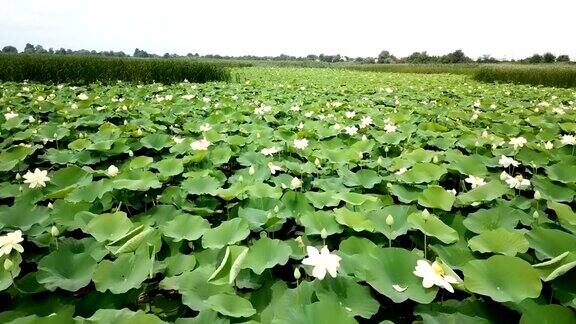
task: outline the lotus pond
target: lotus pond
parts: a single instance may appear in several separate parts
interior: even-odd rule
[[[331,323],[497,323],[505,322],[574,324],[576,303],[576,154],[576,91],[567,89],[477,83],[466,76],[393,74],[324,69],[247,68],[236,70],[236,83],[128,84],[75,86],[64,84],[0,83],[0,301],[0,321],[6,323]]]

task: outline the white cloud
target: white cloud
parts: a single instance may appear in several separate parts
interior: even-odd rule
[[[413,0],[396,2],[359,0],[355,1],[297,0],[282,2],[255,0],[242,1],[224,0],[179,1],[175,0],[152,1],[19,0],[3,0],[0,16],[0,45],[15,45],[21,50],[25,43],[41,44],[45,47],[105,50],[121,50],[131,54],[136,47],[158,54],[166,52],[235,55],[253,54],[260,55],[278,55],[282,53],[293,55],[320,54],[339,54],[351,56],[375,56],[384,48],[399,56],[406,56],[413,52],[426,50],[431,54],[444,54],[459,48],[472,57],[488,54],[498,57],[521,58],[536,53],[551,51],[556,54],[569,54],[576,60],[576,43],[570,41],[573,37],[573,16],[576,6],[573,2],[560,0],[538,1],[501,1]]]

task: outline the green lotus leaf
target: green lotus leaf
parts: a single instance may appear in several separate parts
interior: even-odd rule
[[[517,226],[519,222],[526,214],[522,211],[503,204],[500,204],[495,207],[490,209],[482,209],[466,216],[463,222],[467,229],[477,234],[501,228],[505,229],[512,230]]]
[[[154,162],[154,160],[152,157],[144,156],[137,156],[130,159],[129,165],[130,169],[141,169],[146,168]]]
[[[564,183],[576,183],[576,165],[569,163],[558,163],[551,166],[545,168],[548,175],[551,180],[558,181]]]
[[[438,288],[423,288],[421,279],[412,273],[416,265],[417,260],[423,258],[415,251],[411,251],[400,248],[380,248],[366,240],[352,237],[343,241],[340,245],[339,253],[342,258],[341,265],[343,271],[353,274],[356,278],[365,281],[377,291],[389,298],[396,303],[400,303],[408,299],[421,303],[430,303],[436,295]],[[393,288],[397,285],[406,289],[401,292]]]
[[[220,249],[225,246],[236,243],[246,238],[250,233],[248,225],[243,219],[236,218],[234,219],[222,222],[218,227],[212,228],[205,232],[202,238],[202,247],[209,249]]]
[[[533,266],[539,274],[543,281],[547,282],[553,280],[558,277],[564,274],[576,266],[576,253],[569,252],[565,252],[559,256],[538,264],[534,264]]]
[[[182,296],[182,303],[194,310],[200,311],[204,309],[209,309],[206,303],[207,299],[212,296],[224,293],[233,293],[234,289],[229,285],[217,285],[209,282],[208,279],[215,270],[212,266],[204,265],[192,271],[185,272],[181,275],[173,277],[169,277],[162,280],[160,284],[160,288],[167,290],[177,290]]]
[[[34,225],[44,222],[49,216],[49,212],[46,207],[42,207],[32,203],[26,199],[17,199],[12,206],[2,205],[0,207],[0,227],[4,228],[5,227],[18,228],[25,231],[29,229]]]
[[[133,226],[133,224],[124,212],[111,213],[98,215],[91,219],[83,231],[93,236],[98,242],[110,241],[114,241],[122,237],[129,232],[129,231]]]
[[[566,252],[576,252],[576,236],[560,230],[540,227],[533,227],[526,235],[531,247],[545,257],[550,258],[556,257]]]
[[[305,233],[308,235],[318,235],[324,230],[327,235],[331,235],[343,232],[341,227],[336,220],[333,213],[326,211],[321,210],[311,213],[306,213],[301,216],[298,220],[304,227]]]
[[[548,201],[547,207],[554,210],[561,224],[566,228],[570,230],[574,233],[576,232],[576,213],[572,211],[572,208],[568,205],[552,201]]]
[[[221,184],[219,180],[213,177],[209,176],[200,176],[196,177],[192,177],[185,180],[181,184],[182,188],[190,194],[194,194],[198,195],[205,194],[209,194],[214,195],[221,186]]]
[[[389,186],[390,193],[397,197],[400,202],[405,203],[410,203],[418,200],[422,190],[407,185],[397,184],[393,184]]]
[[[273,267],[277,265],[284,265],[288,260],[292,251],[289,245],[283,241],[266,237],[262,237],[251,245],[244,261],[243,268],[251,269],[255,273],[259,275],[265,270]]]
[[[409,215],[407,220],[410,225],[415,229],[419,230],[426,235],[434,237],[447,244],[453,243],[459,240],[458,233],[454,229],[444,223],[436,216],[432,214],[427,215],[423,212],[417,212]]]
[[[337,206],[340,202],[340,197],[334,192],[315,192],[309,191],[304,194],[307,200],[315,206],[315,207],[320,209],[326,207],[333,207]]]
[[[427,183],[437,181],[445,174],[447,170],[444,166],[438,165],[431,163],[416,163],[413,167],[401,175],[399,177],[400,181],[407,183]]]
[[[62,247],[58,249],[42,258],[38,263],[37,281],[49,290],[53,291],[58,288],[70,291],[76,291],[86,286],[90,283],[94,272],[97,266],[97,261],[90,254],[85,251],[76,252],[66,247]]]
[[[457,202],[462,205],[469,205],[473,203],[477,203],[482,202],[491,201],[502,196],[509,190],[508,186],[497,180],[494,180],[482,186],[473,189],[467,192],[460,194],[457,198]]]
[[[218,294],[209,297],[206,301],[207,307],[222,314],[226,316],[235,317],[249,317],[255,314],[256,312],[249,300],[243,298],[237,295],[231,294]]]
[[[364,213],[352,211],[345,207],[337,209],[334,210],[335,220],[340,224],[348,227],[358,232],[362,231],[366,231],[371,232],[374,230],[374,225],[370,219]]]
[[[447,168],[458,171],[461,174],[466,175],[483,176],[488,172],[485,166],[484,159],[479,155],[474,155],[468,156],[464,155],[458,151],[451,150],[446,152],[446,159],[449,163]]]
[[[72,191],[75,187],[80,186],[84,186],[91,182],[92,177],[89,173],[82,169],[75,166],[69,166],[71,167],[64,168],[52,173],[50,177],[51,179],[49,183],[48,188],[49,193],[47,195],[48,198],[61,198],[65,197],[68,192]]]
[[[379,232],[385,235],[388,239],[393,240],[402,235],[406,234],[411,227],[411,226],[408,222],[408,216],[417,211],[416,207],[409,205],[391,205],[383,208],[368,212],[367,216],[373,223],[375,231]],[[393,222],[391,225],[387,223],[388,216],[392,217]]]
[[[320,280],[314,281],[316,295],[320,301],[325,301],[337,303],[341,303],[353,316],[359,316],[369,320],[379,309],[379,304],[371,295],[369,288],[356,282],[350,277],[339,276],[333,280]]]
[[[429,186],[425,189],[424,189],[418,198],[418,204],[425,207],[432,208],[436,208],[441,209],[446,211],[450,211],[455,200],[456,199],[454,194],[445,190],[445,189],[439,186]]]
[[[171,137],[169,135],[163,134],[149,134],[141,139],[141,142],[144,147],[149,148],[156,150],[160,150],[171,145],[172,141]]]
[[[231,246],[227,246],[225,250],[221,261],[219,265],[216,269],[208,279],[210,283],[221,285],[221,284],[230,285],[234,282],[237,276],[243,265],[245,259],[249,250],[247,247],[241,246],[237,246],[233,245]]]
[[[501,255],[496,255],[484,260],[475,260],[471,261],[463,267],[464,279],[464,284],[467,289],[475,293],[488,296],[498,302],[513,302],[518,303],[527,298],[535,298],[539,296],[542,288],[542,284],[538,274],[529,263],[516,257]]]
[[[196,259],[194,255],[188,254],[176,253],[176,254],[167,258],[162,261],[166,264],[165,273],[168,276],[176,276],[188,271],[192,271],[195,267],[196,263]]]
[[[536,176],[531,179],[534,189],[539,191],[543,199],[550,200],[558,202],[571,202],[576,194],[576,191],[562,184],[558,184],[548,180],[547,178],[540,176]]]
[[[177,242],[183,240],[193,241],[198,239],[210,229],[210,223],[202,217],[183,213],[180,213],[171,220],[160,225],[160,229],[165,236],[173,239]]]
[[[19,162],[23,161],[26,157],[30,155],[36,150],[35,146],[28,147],[24,146],[20,146],[18,145],[2,151],[0,153],[0,171],[4,172],[5,171],[9,171],[13,169]]]
[[[147,313],[141,310],[135,312],[126,308],[121,309],[100,309],[95,312],[91,317],[86,319],[85,322],[90,323],[106,323],[129,324],[133,323],[154,324],[161,324],[166,323],[159,318],[155,315]]]
[[[124,189],[136,191],[144,191],[155,188],[160,188],[162,185],[158,180],[157,176],[153,173],[149,171],[135,170],[131,170],[133,171],[123,172],[113,178],[112,182],[115,189]]]
[[[479,235],[475,236],[468,240],[468,245],[471,250],[485,253],[489,252],[494,253],[498,253],[511,256],[514,256],[518,253],[526,253],[529,247],[529,243],[522,233],[516,231],[512,231],[501,228],[495,230],[485,231]]]
[[[153,261],[150,257],[147,248],[141,248],[133,253],[124,253],[120,255],[114,261],[104,260],[99,263],[92,277],[98,291],[104,292],[108,290],[114,294],[119,294],[127,292],[131,289],[138,288],[149,276],[153,265]]]
[[[543,305],[538,304],[532,301],[528,301],[531,303],[523,302],[521,306],[522,311],[522,315],[518,324],[537,324],[548,323],[565,324],[576,323],[576,316],[570,308],[555,304]]]
[[[171,159],[164,159],[156,163],[154,166],[159,172],[162,177],[167,177],[174,176],[180,174],[184,171],[183,163],[181,159],[169,158]]]
[[[87,184],[86,186],[80,187],[75,188],[65,199],[71,202],[92,202],[98,198],[102,198],[106,194],[114,189],[112,181],[108,179],[101,179],[101,180]]]

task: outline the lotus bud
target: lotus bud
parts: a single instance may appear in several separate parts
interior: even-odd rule
[[[304,248],[305,246],[304,242],[303,241],[301,236],[297,236],[299,237],[295,238],[295,240],[300,248]]]
[[[53,205],[50,201],[47,205],[48,210],[49,209],[53,209]]]
[[[274,208],[274,212],[277,213],[278,213],[279,209],[279,207],[277,204]]]
[[[250,166],[250,167],[248,171],[249,175],[253,175],[255,172],[255,170],[253,166]]]
[[[384,150],[386,153],[389,152],[389,148],[390,147],[386,146],[385,145]]]
[[[301,274],[299,270],[299,268],[295,268],[294,272],[293,274],[295,279],[298,280],[301,278]]]
[[[538,211],[534,211],[533,216],[532,214],[533,218],[537,219],[538,217],[539,219],[539,215]]]
[[[50,230],[51,235],[54,237],[58,237],[60,233],[57,227],[56,226],[52,226]]]
[[[12,268],[14,264],[11,260],[7,258],[7,260],[6,258],[3,265],[5,270],[8,271]]]
[[[542,199],[541,193],[537,190],[534,193],[534,199],[538,200]]]
[[[430,217],[430,214],[427,209],[425,209],[422,211],[422,215],[425,221],[429,219],[428,218]]]
[[[433,163],[438,163],[439,160],[437,155],[434,155],[433,159],[432,160]]]
[[[317,157],[314,162],[315,165],[319,167],[320,167],[320,161]]]
[[[16,176],[16,180],[20,180],[21,178],[21,177],[20,173],[17,173]]]
[[[386,217],[386,221],[385,219],[387,225],[391,227],[394,223],[394,217],[390,214]]]
[[[320,231],[320,235],[322,239],[326,239],[328,236],[328,234],[325,228],[322,228],[321,233]]]

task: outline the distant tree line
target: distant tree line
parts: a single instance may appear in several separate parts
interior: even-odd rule
[[[136,48],[133,54],[129,55],[121,51],[102,51],[98,52],[94,50],[74,50],[61,48],[57,49],[50,48],[46,50],[42,45],[35,45],[27,43],[24,49],[21,53],[30,54],[78,55],[85,55],[119,57],[154,58],[193,58],[216,59],[243,60],[290,61],[313,61],[333,63],[340,62],[352,62],[364,64],[372,64],[376,63],[383,64],[405,63],[416,64],[442,64],[465,63],[488,63],[515,62],[531,64],[563,62],[570,62],[570,57],[567,55],[562,55],[556,56],[549,52],[542,55],[536,54],[526,58],[518,60],[499,60],[489,55],[483,55],[475,60],[469,57],[460,49],[444,55],[438,56],[430,55],[425,51],[419,52],[415,52],[408,56],[404,57],[396,57],[388,51],[384,50],[376,57],[355,57],[343,56],[339,54],[333,55],[320,54],[320,55],[311,54],[303,57],[283,54],[276,56],[262,56],[246,55],[242,56],[204,55],[190,53],[183,55],[166,53],[162,55],[153,54],[141,49]],[[9,45],[2,48],[2,53],[19,53],[16,47]]]

